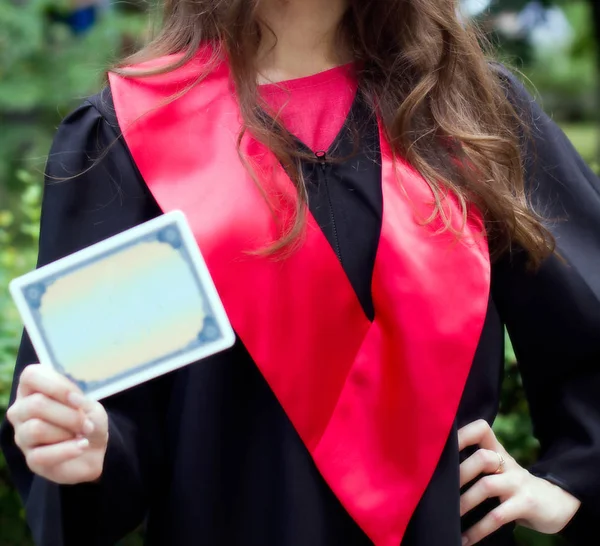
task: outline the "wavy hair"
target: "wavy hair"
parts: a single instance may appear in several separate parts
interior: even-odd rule
[[[428,220],[441,219],[446,228],[452,230],[452,220],[445,211],[444,201],[448,193],[455,196],[466,219],[470,206],[475,205],[483,215],[492,257],[497,257],[514,245],[526,250],[532,263],[537,265],[554,251],[554,240],[530,205],[526,189],[521,141],[524,125],[509,98],[500,77],[485,55],[476,29],[460,18],[456,0],[350,0],[338,32],[339,43],[350,52],[356,61],[359,88],[378,114],[395,155],[403,158],[425,178],[435,196],[435,210]],[[167,72],[186,64],[203,44],[210,43],[221,49],[229,61],[246,130],[270,148],[290,173],[299,195],[295,219],[270,251],[291,247],[301,236],[306,218],[306,191],[299,167],[302,154],[295,149],[291,135],[277,123],[265,123],[258,92],[255,62],[265,27],[258,16],[260,0],[165,0],[163,24],[159,33],[144,49],[123,61],[114,71],[121,75],[137,77]],[[182,54],[171,65],[143,74],[130,72],[126,67],[169,54]]]

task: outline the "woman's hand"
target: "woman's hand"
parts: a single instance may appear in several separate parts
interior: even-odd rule
[[[21,375],[14,404],[7,410],[7,418],[14,428],[16,445],[21,449],[32,472],[58,484],[75,484],[96,481],[101,477],[108,438],[108,420],[106,412],[100,403],[88,400],[74,384],[50,368],[37,364],[26,367]]]
[[[498,441],[488,423],[482,420],[466,426],[458,432],[460,451],[470,446],[480,446],[479,450],[460,465],[460,483],[462,487],[483,474],[487,474],[462,495],[460,503],[462,516],[489,498],[499,498],[502,504],[466,532],[463,537],[463,545],[475,544],[504,525],[513,522],[546,534],[556,534],[566,526],[576,513],[580,506],[580,501],[562,489],[545,480],[534,476],[524,469],[509,455]]]

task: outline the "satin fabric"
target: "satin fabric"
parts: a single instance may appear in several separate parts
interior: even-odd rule
[[[375,321],[368,321],[335,253],[310,214],[301,246],[283,260],[250,254],[275,241],[292,216],[297,197],[293,184],[272,153],[245,132],[238,152],[241,118],[226,61],[206,62],[211,53],[203,49],[193,61],[172,73],[146,78],[109,76],[117,117],[136,165],[162,210],[182,210],[187,216],[235,330],[291,420],[330,488],[376,546],[397,546],[437,464],[451,428],[479,339],[487,309],[490,281],[489,255],[480,219],[472,213],[459,240],[435,223],[424,225],[432,210],[432,194],[426,182],[400,158],[395,159],[381,130],[384,211],[381,235],[372,281]],[[457,228],[462,217],[455,202],[448,199],[445,205]],[[141,68],[161,65],[170,59],[161,59]]]

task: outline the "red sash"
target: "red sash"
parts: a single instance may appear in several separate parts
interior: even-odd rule
[[[235,330],[291,420],[331,489],[376,546],[398,546],[414,511],[434,471],[450,431],[477,346],[486,313],[489,293],[489,254],[479,219],[471,217],[460,242],[449,233],[437,234],[433,225],[423,226],[422,219],[430,217],[432,194],[424,180],[404,162],[393,160],[388,143],[381,137],[384,209],[381,237],[371,285],[376,318],[372,324],[365,316],[340,262],[311,215],[301,248],[283,261],[247,254],[272,242],[278,235],[277,223],[266,201],[241,160],[236,145],[241,120],[226,61],[212,67],[203,82],[167,105],[168,98],[186,89],[206,68],[200,56],[172,74],[128,80],[111,74],[110,80],[117,117],[135,163],[163,211],[179,209],[186,213]],[[294,187],[270,151],[247,135],[240,146],[270,197],[275,195],[280,216],[291,215],[296,197]],[[446,204],[459,226],[461,215],[455,202]]]

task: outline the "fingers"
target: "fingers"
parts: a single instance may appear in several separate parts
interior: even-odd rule
[[[461,517],[485,501],[490,498],[505,498],[513,493],[517,490],[517,486],[513,481],[510,474],[500,474],[487,476],[481,479],[462,495],[460,499],[460,511]]]
[[[87,401],[77,386],[54,370],[51,367],[35,364],[26,367],[21,374],[19,381],[18,392],[18,398],[22,397],[26,397],[34,393],[40,393],[61,403],[72,407],[76,409],[85,409]]]
[[[14,428],[15,444],[21,449],[31,471],[51,481],[62,484],[81,483],[94,480],[101,474],[108,438],[108,415],[100,403],[87,399],[78,387],[49,367],[38,365],[31,365],[23,370],[19,382],[16,401],[7,411],[6,416]]]
[[[462,487],[469,483],[482,474],[493,474],[497,472],[501,465],[501,460],[497,451],[492,451],[485,449],[480,449],[467,459],[460,465],[460,486]]]
[[[502,504],[497,508],[484,517],[481,521],[476,524],[463,535],[463,546],[469,546],[475,544],[496,531],[503,526],[519,519],[523,510],[520,501],[516,498],[511,498]]]
[[[39,419],[34,418],[25,422],[15,429],[15,444],[23,451],[45,445],[61,443],[70,440],[74,440],[74,434],[70,431],[60,427],[55,426]]]
[[[100,402],[92,401],[90,404],[90,412],[85,414],[90,423],[85,427],[84,433],[85,437],[89,440],[92,447],[100,447],[106,444],[108,436],[108,416],[105,409]],[[90,424],[93,425],[93,429],[88,428]]]
[[[484,449],[505,453],[504,450],[496,438],[489,424],[484,420],[478,420],[460,429],[458,433],[459,445],[459,451],[461,451],[468,447],[477,445]]]
[[[38,447],[27,452],[26,455],[27,464],[32,471],[40,475],[45,475],[47,469],[76,458],[82,455],[89,445],[88,439],[75,439],[56,444]]]
[[[88,434],[93,431],[94,425],[87,418],[83,412],[63,404],[41,393],[37,392],[19,400],[12,406],[7,414],[9,421],[16,427],[32,419],[39,419],[51,425],[71,431],[74,435],[83,434]]]
[[[496,438],[489,424],[482,419],[463,427],[458,434],[460,452],[473,445],[480,448],[460,465],[460,482],[461,488],[481,475],[485,475],[461,496],[460,503],[461,517],[490,498],[499,498],[502,504],[483,518],[463,535],[463,545],[475,544],[505,525],[514,521],[524,521],[528,510],[526,501],[529,497],[523,493],[526,479],[530,475],[517,464],[510,456]]]

